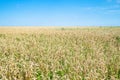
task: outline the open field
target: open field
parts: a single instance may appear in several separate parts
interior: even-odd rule
[[[17,28],[0,27],[0,79],[3,80],[120,80],[120,27],[112,28],[59,28],[37,28],[39,27],[33,28],[34,27],[28,28],[30,27],[23,28],[21,27]]]

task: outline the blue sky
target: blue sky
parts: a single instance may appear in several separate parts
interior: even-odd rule
[[[120,0],[0,0],[0,26],[120,26]]]

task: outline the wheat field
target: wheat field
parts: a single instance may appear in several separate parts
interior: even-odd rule
[[[51,28],[29,27],[0,27],[0,80],[120,80],[120,27],[110,27],[104,28],[106,27],[96,28],[97,27],[91,28]]]

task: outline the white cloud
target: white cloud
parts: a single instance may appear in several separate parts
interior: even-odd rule
[[[113,12],[116,13],[114,12],[118,13],[119,12],[120,14],[120,10],[108,10],[108,12]]]
[[[118,4],[120,4],[120,0],[105,0],[108,2],[114,2]]]
[[[107,0],[107,2],[112,2],[112,0]]]
[[[120,5],[116,4],[117,5],[106,6],[92,7],[85,7],[81,9],[83,9],[88,11],[101,13],[106,14],[120,14]]]
[[[116,0],[117,3],[120,4],[120,0]]]
[[[120,10],[114,10],[110,9],[112,10],[108,10],[103,13],[107,14],[120,14]]]
[[[83,9],[89,11],[101,13],[110,14],[120,14],[120,0],[105,0],[108,2],[112,3],[112,2],[117,4],[103,6],[91,7],[85,7],[81,9]]]

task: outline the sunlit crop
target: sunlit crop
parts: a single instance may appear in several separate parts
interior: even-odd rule
[[[11,28],[5,27],[7,28],[0,28],[0,80],[120,80],[120,27],[112,28],[61,28],[32,28],[34,27],[28,28],[30,27],[23,28],[17,27],[19,28]]]

